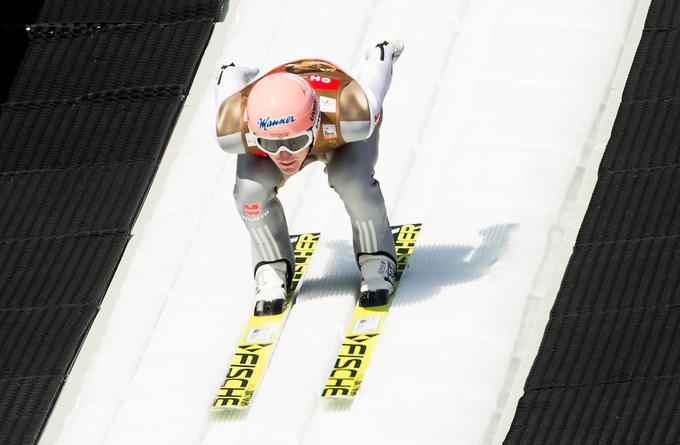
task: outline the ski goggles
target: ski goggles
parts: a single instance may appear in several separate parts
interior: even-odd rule
[[[272,139],[261,137],[257,137],[255,142],[256,142],[257,147],[267,154],[278,154],[282,151],[286,151],[293,154],[305,149],[311,145],[313,141],[313,137],[314,133],[312,128],[297,136],[289,138],[276,139]]]

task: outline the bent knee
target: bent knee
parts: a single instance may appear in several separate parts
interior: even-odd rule
[[[370,190],[378,184],[371,173],[366,172],[348,171],[336,171],[334,174],[329,170],[328,179],[329,184],[343,199],[347,198],[351,199],[355,197],[359,197],[365,195],[370,192]]]
[[[243,179],[238,178],[234,186],[233,194],[236,201],[240,203],[262,203],[267,202],[275,197],[275,187],[269,187],[253,180]]]

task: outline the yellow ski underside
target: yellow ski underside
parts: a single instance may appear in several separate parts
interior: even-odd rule
[[[360,389],[363,380],[392,301],[391,296],[386,305],[368,308],[356,306],[348,329],[341,346],[333,368],[322,392],[322,398],[331,399],[353,399]],[[394,227],[394,231],[397,256],[397,270],[394,295],[397,289],[400,277],[406,267],[415,246],[416,239],[421,227],[420,223]]]
[[[292,241],[295,255],[295,270],[292,282],[291,293],[288,297],[284,312],[273,316],[251,316],[242,334],[235,352],[231,360],[229,369],[223,384],[220,388],[211,409],[217,411],[240,409],[246,409],[250,404],[265,371],[290,311],[292,296],[317,245],[320,235],[312,233],[292,237]]]

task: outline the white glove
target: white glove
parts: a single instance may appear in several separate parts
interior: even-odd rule
[[[217,69],[215,73],[216,84],[220,85],[229,79],[238,80],[238,81],[248,83],[256,76],[260,69],[238,65],[237,67],[233,62],[229,63],[223,63]]]
[[[243,66],[237,66],[233,63],[224,63],[215,71],[216,88],[215,95],[217,107],[226,98],[239,91],[258,75],[259,69]]]
[[[369,135],[373,132],[381,110],[382,104],[391,82],[393,64],[401,54],[404,48],[404,43],[400,40],[395,40],[390,42],[384,41],[369,49],[365,52],[366,61],[357,79],[363,89],[369,105],[371,119]]]
[[[392,60],[393,65],[395,63],[403,51],[404,47],[404,44],[402,40],[395,40],[391,41],[384,41],[365,51],[365,60],[375,59],[383,61],[386,60]]]

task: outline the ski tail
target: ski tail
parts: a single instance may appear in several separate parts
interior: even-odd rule
[[[295,256],[295,263],[291,286],[283,312],[276,315],[266,316],[259,316],[251,315],[243,331],[235,352],[231,359],[229,369],[213,403],[212,410],[218,411],[248,408],[268,365],[284,326],[305,271],[319,242],[320,233],[305,233],[298,235],[290,236]]]
[[[421,224],[409,224],[398,226],[393,226],[392,231],[395,241],[397,257],[397,270],[395,275],[394,292],[383,306],[361,307],[357,302],[350,324],[339,351],[333,368],[322,392],[322,398],[331,399],[353,399],[358,392],[361,386],[379,336],[381,332],[393,298],[397,291],[399,282],[415,247],[416,240],[421,228]]]

